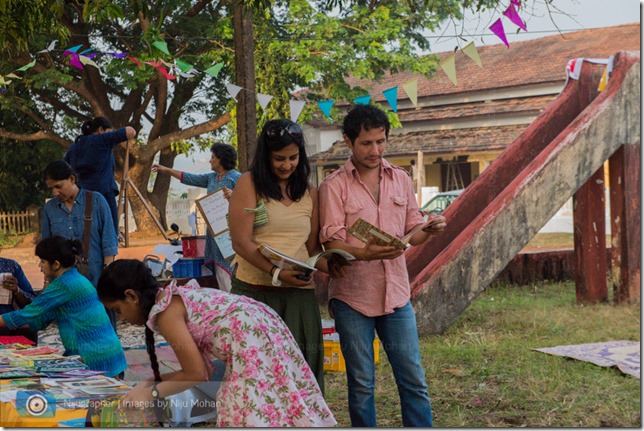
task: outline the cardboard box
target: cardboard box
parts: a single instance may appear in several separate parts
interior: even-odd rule
[[[337,333],[326,335],[324,335],[324,363],[323,367],[325,371],[335,371],[346,372],[346,365],[341,350],[339,341],[339,337]],[[379,357],[380,343],[377,337],[374,340],[374,363],[379,364]]]

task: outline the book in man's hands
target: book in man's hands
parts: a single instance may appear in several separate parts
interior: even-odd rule
[[[272,264],[281,269],[289,269],[304,272],[307,276],[317,271],[315,265],[321,257],[327,257],[335,253],[339,255],[348,261],[355,260],[355,257],[351,254],[343,250],[337,249],[328,249],[308,258],[306,261],[301,261],[286,255],[278,251],[263,243],[258,247],[261,254],[270,260]]]
[[[371,238],[374,238],[377,245],[386,246],[393,246],[403,251],[411,245],[409,243],[413,235],[424,228],[429,227],[438,223],[438,220],[434,218],[428,221],[428,215],[424,216],[425,223],[420,224],[412,229],[408,234],[401,238],[398,238],[380,229],[363,219],[359,218],[353,225],[348,228],[349,233],[364,243],[368,243]]]

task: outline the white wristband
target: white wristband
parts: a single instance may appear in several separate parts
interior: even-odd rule
[[[280,271],[281,273],[281,268],[276,268],[278,269],[275,269],[272,279],[272,285],[274,286],[278,286],[278,287],[282,285],[282,282],[278,279]]]

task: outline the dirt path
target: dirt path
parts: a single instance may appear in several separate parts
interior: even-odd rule
[[[27,278],[30,282],[35,291],[41,289],[43,284],[43,276],[39,268],[39,260],[34,253],[35,246],[32,234],[23,239],[19,244],[12,248],[2,249],[0,252],[0,256],[17,261],[21,266]],[[167,241],[161,236],[156,237],[136,238],[130,238],[130,247],[126,248],[121,247],[116,258],[119,259],[133,258],[142,260],[147,254],[152,254],[154,247],[158,244],[167,244]]]

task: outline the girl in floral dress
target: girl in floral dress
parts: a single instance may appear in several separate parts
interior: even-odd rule
[[[146,338],[155,380],[142,382],[125,395],[122,401],[131,406],[146,406],[160,398],[178,393],[209,379],[212,361],[217,358],[226,364],[226,370],[221,387],[216,397],[218,414],[217,425],[237,427],[258,426],[272,427],[283,426],[307,427],[312,426],[330,427],[337,424],[326,403],[312,374],[291,334],[279,316],[269,307],[250,298],[235,295],[213,289],[203,289],[193,280],[180,287],[174,281],[162,290],[147,267],[139,260],[117,260],[103,271],[97,287],[99,297],[107,308],[114,310],[125,320],[136,325],[146,325]],[[154,332],[162,335],[172,347],[181,365],[181,370],[161,376],[154,352]]]

